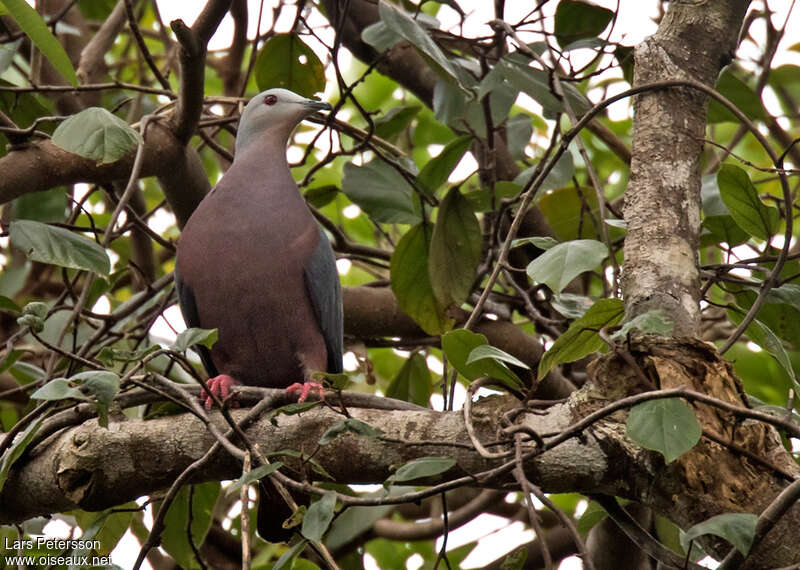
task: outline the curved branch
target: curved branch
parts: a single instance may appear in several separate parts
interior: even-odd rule
[[[135,152],[130,152],[114,163],[98,164],[93,160],[81,157],[61,149],[47,139],[16,148],[0,159],[0,171],[4,172],[0,180],[0,203],[6,203],[24,194],[46,190],[53,187],[83,182],[101,184],[128,179],[133,165]],[[152,123],[149,128],[144,143],[144,153],[140,176],[144,177],[156,175],[162,183],[166,195],[181,226],[208,191],[210,186],[197,153],[180,142],[169,129],[159,123]]]
[[[441,535],[445,529],[443,519],[438,518],[422,523],[415,523],[403,522],[387,519],[379,519],[373,527],[373,531],[376,536],[393,540],[406,541],[431,540]],[[503,500],[504,493],[492,490],[484,490],[469,502],[449,514],[447,529],[451,531],[465,524],[497,502]]]

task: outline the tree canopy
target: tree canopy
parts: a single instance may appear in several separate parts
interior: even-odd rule
[[[623,4],[567,0],[534,3],[390,0],[204,1],[197,17],[166,21],[156,1],[0,0],[0,201],[3,205],[0,291],[0,568],[41,564],[66,568],[85,555],[104,565],[123,536],[134,536],[140,547],[122,566],[164,568],[552,568],[573,555],[587,568],[694,568],[706,556],[727,568],[780,568],[800,564],[800,546],[787,538],[800,525],[797,394],[800,365],[800,264],[794,225],[800,68],[791,61],[791,8],[766,0],[716,0],[704,3],[653,3],[654,33],[635,45],[620,33],[634,15]],[[215,343],[216,330],[180,329],[173,280],[175,245],[190,214],[231,164],[239,114],[250,96],[274,86],[331,102],[331,114],[317,115],[297,128],[287,153],[300,190],[333,246],[344,291],[346,374],[322,377],[331,389],[323,402],[293,403],[280,391],[242,386],[233,405],[206,411],[197,403],[205,373],[190,347]],[[298,499],[290,544],[269,544],[255,534],[253,484],[265,476]],[[451,549],[460,527],[486,514],[524,523],[534,538],[510,552],[497,546],[477,564],[477,540]],[[62,520],[83,542],[35,543],[50,515]],[[211,39],[222,24],[231,30],[229,43]],[[41,557],[13,563],[13,555]]]

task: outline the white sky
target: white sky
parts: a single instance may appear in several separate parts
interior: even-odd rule
[[[481,567],[499,555],[532,538],[532,532],[523,530],[522,525],[514,524],[502,529],[495,516],[483,515],[468,526],[452,533],[448,544],[452,547],[486,536],[463,563],[464,568]],[[627,45],[635,45],[657,29],[651,18],[657,13],[656,0],[620,0],[620,17],[611,37],[611,41],[620,41]],[[459,0],[459,5],[469,14],[463,30],[466,36],[485,36],[493,33],[485,23],[494,18],[492,4],[486,0]],[[185,0],[181,2],[158,0],[159,9],[165,23],[179,17],[190,26],[205,4],[205,0]],[[800,54],[788,51],[788,47],[800,37],[800,18],[795,17],[775,60],[775,64],[800,63]],[[114,562],[123,567],[130,567],[138,550],[136,541],[127,535],[113,553]],[[210,44],[212,50],[225,49],[230,43],[233,27],[230,16],[226,16]],[[506,3],[506,20],[513,22],[519,20],[529,10],[532,2],[515,1]],[[454,10],[444,6],[438,16],[445,29],[452,27],[456,32],[459,19]],[[776,26],[782,25],[786,10],[791,3],[784,0],[773,0],[769,5],[776,13],[773,20]],[[249,0],[249,38],[254,36],[260,0]],[[294,9],[284,9],[277,26],[278,31],[288,31],[294,19]],[[184,327],[178,308],[173,306],[164,314],[173,327],[181,331]],[[275,0],[264,1],[262,31],[270,28]],[[174,334],[165,323],[159,323],[152,331],[156,336],[174,340]],[[475,167],[474,160],[467,159],[454,174],[454,179],[461,179]],[[757,55],[757,46],[746,42],[739,54],[744,59]],[[560,570],[576,570],[582,567],[580,561],[573,557],[561,564]],[[522,94],[517,103],[537,113],[538,105]],[[324,23],[324,18],[315,11],[308,20],[313,28]],[[326,56],[326,50],[312,39],[306,38],[321,58]],[[332,43],[332,31],[316,29],[324,41]],[[67,527],[52,523],[47,532],[57,535]],[[613,9],[617,4],[612,0],[593,0],[598,4]],[[623,116],[628,112],[622,104],[610,112]],[[758,41],[763,37],[764,31],[762,26],[753,29]],[[340,63],[346,67],[350,56],[342,53]],[[414,570],[422,562],[411,560],[408,570]],[[546,5],[551,14],[557,3],[551,2]],[[767,106],[773,111],[777,110],[768,99]],[[367,568],[376,568],[373,561],[368,561]],[[145,561],[143,568],[151,568]]]

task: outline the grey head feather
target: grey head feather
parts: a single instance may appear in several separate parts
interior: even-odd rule
[[[264,91],[253,97],[245,107],[240,119],[235,145],[236,155],[240,154],[248,145],[268,132],[285,146],[291,133],[302,120],[315,112],[322,110],[330,110],[331,106],[327,103],[306,98],[286,89],[278,88],[273,88]]]

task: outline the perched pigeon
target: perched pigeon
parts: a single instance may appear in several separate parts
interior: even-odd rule
[[[322,387],[310,376],[314,371],[342,372],[342,299],[335,258],[328,239],[311,214],[292,177],[285,153],[290,134],[306,116],[331,107],[326,103],[310,100],[282,88],[262,92],[248,102],[240,119],[233,163],[220,181],[196,209],[183,230],[177,249],[175,278],[183,317],[189,327],[218,328],[219,338],[210,350],[200,347],[201,359],[210,377],[207,388],[224,400],[235,383],[288,389],[299,394],[302,401],[311,391],[321,393]],[[280,513],[271,513],[277,524],[274,534],[280,534]],[[210,408],[213,400],[204,395],[205,407]]]

